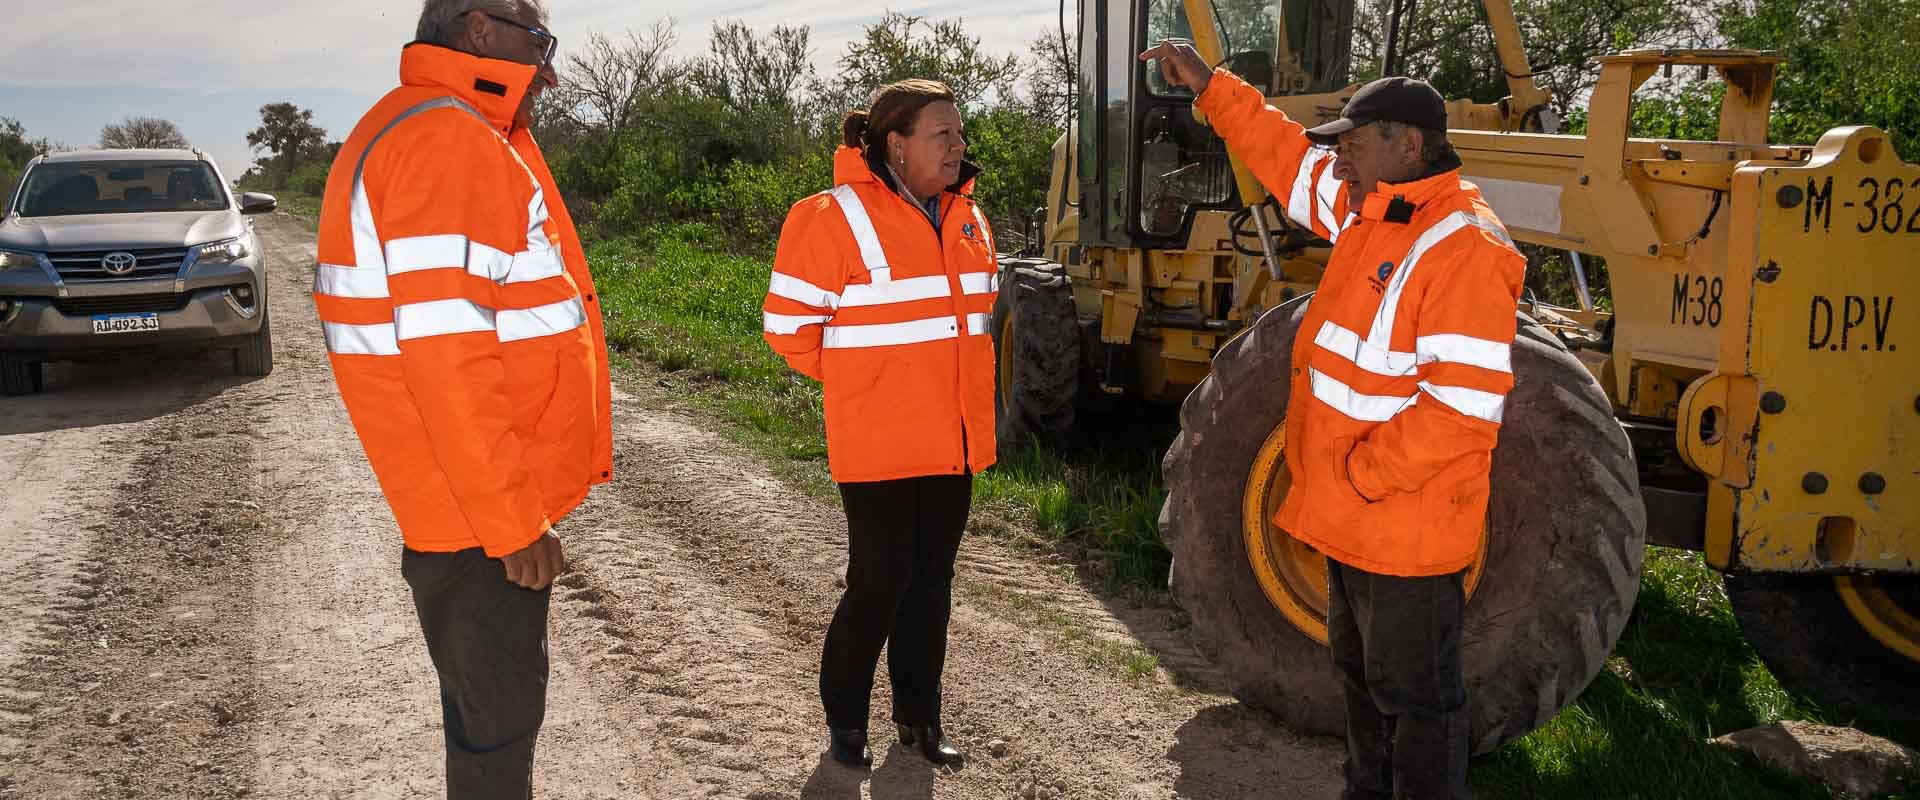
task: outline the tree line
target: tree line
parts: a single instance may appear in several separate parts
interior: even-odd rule
[[[866,106],[875,88],[910,76],[940,79],[954,89],[965,119],[970,159],[985,168],[975,193],[999,229],[1015,232],[1028,226],[1044,202],[1050,147],[1066,122],[1057,87],[1040,53],[992,53],[957,20],[939,21],[888,12],[847,45],[832,74],[815,68],[811,29],[805,26],[778,26],[762,32],[735,21],[713,26],[704,53],[676,56],[677,31],[669,21],[615,36],[593,34],[558,66],[562,86],[541,98],[534,129],[572,209],[599,234],[637,234],[690,223],[709,225],[718,241],[750,249],[770,244],[790,204],[832,184],[832,156],[845,112]]]
[[[1045,200],[1051,148],[1072,114],[1076,43],[1050,26],[1018,50],[985,46],[957,20],[937,21],[892,11],[863,29],[827,73],[815,68],[812,30],[803,24],[758,31],[738,22],[716,24],[699,54],[677,55],[678,31],[670,21],[615,35],[591,34],[557,66],[563,82],[536,109],[536,133],[577,216],[597,235],[630,235],[691,222],[711,226],[718,241],[753,247],[770,243],[789,204],[831,182],[831,155],[844,111],[865,105],[875,87],[905,77],[932,77],[954,87],[967,122],[971,158],[985,168],[976,193],[1008,243],[1015,243]],[[1584,123],[1579,107],[1597,74],[1596,57],[1618,50],[1654,46],[1754,48],[1786,55],[1775,89],[1772,140],[1809,144],[1830,127],[1864,122],[1888,130],[1905,159],[1920,160],[1920,33],[1919,0],[1514,0],[1534,75],[1549,88],[1574,133]],[[1507,91],[1480,0],[1359,0],[1353,32],[1354,81],[1379,75],[1389,4],[1410,8],[1401,21],[1400,72],[1429,79],[1447,96],[1494,101]],[[246,135],[258,158],[241,181],[249,187],[320,193],[337,144],[293,101],[263,105],[260,125]],[[1640,91],[1633,111],[1636,135],[1711,139],[1717,128],[1720,81],[1683,76]],[[165,119],[134,117],[102,127],[102,147],[185,146],[186,138]],[[0,186],[11,186],[21,163],[57,144],[29,138],[18,122],[0,118]]]

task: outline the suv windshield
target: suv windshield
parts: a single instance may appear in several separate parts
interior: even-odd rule
[[[115,161],[42,164],[31,171],[24,184],[20,214],[30,217],[62,215],[221,210],[228,207],[227,195],[206,163],[194,161],[143,162]]]

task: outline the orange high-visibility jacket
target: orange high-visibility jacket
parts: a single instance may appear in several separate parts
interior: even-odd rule
[[[830,472],[841,483],[978,472],[995,463],[994,354],[988,327],[998,285],[998,264],[985,216],[969,196],[971,177],[941,195],[938,230],[925,213],[881,181],[859,150],[841,147],[835,157],[835,187],[794,204],[783,225],[763,312],[766,341],[798,372],[822,381]]]
[[[1353,214],[1344,183],[1331,177],[1332,151],[1310,145],[1302,127],[1265,103],[1259,91],[1222,69],[1196,103],[1244,164],[1282,201],[1289,218],[1336,245],[1294,345],[1285,457],[1294,483],[1274,523],[1335,560],[1370,572],[1407,576],[1446,574],[1468,567],[1479,550],[1488,500],[1491,457],[1512,379],[1510,351],[1526,262],[1475,186],[1461,179],[1457,165],[1404,184],[1380,184]]]
[[[611,477],[610,386],[601,316],[577,233],[538,149],[526,130],[513,127],[514,112],[534,79],[535,67],[414,43],[401,56],[401,82],[360,121],[332,165],[322,208],[314,296],[340,392],[409,549],[438,553],[476,547],[497,558],[527,546],[584,499],[590,486]]]

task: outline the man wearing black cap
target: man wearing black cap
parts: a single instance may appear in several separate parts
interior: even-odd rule
[[[1143,54],[1171,84],[1187,87],[1231,150],[1280,201],[1288,219],[1335,245],[1295,340],[1286,424],[1287,462],[1293,484],[1273,523],[1329,558],[1328,642],[1345,690],[1347,718],[1346,798],[1467,798],[1468,715],[1461,655],[1465,575],[1481,553],[1492,454],[1512,377],[1510,353],[1525,262],[1475,186],[1459,178],[1460,162],[1447,141],[1445,101],[1425,82],[1394,76],[1369,83],[1352,97],[1339,119],[1309,130],[1265,103],[1259,91],[1225,70],[1212,71],[1188,43],[1165,40]]]

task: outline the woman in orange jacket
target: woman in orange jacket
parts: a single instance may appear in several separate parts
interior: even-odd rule
[[[850,533],[846,588],[828,630],[822,658],[821,689],[834,759],[857,768],[872,765],[866,735],[873,678],[883,644],[888,648],[898,740],[938,764],[957,763],[963,755],[943,739],[939,711],[953,568],[970,503],[972,475],[994,463],[994,356],[987,323],[997,288],[997,262],[985,216],[969,196],[976,168],[962,159],[967,144],[952,90],[934,81],[908,80],[882,87],[870,109],[847,114],[835,165],[835,187],[793,205],[783,227],[764,308],[765,339],[796,370],[823,383],[830,468],[844,501]]]

